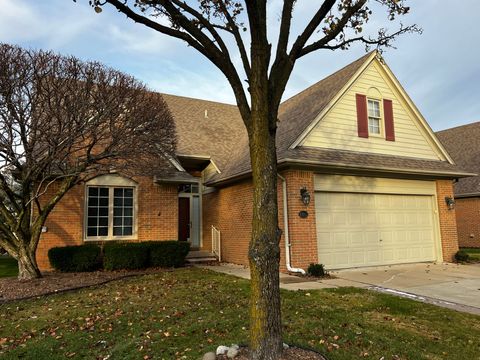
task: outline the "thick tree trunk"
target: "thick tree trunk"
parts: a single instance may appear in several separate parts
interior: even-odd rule
[[[277,167],[275,143],[275,126],[269,126],[269,119],[268,102],[265,98],[264,103],[257,106],[257,111],[252,113],[252,127],[249,132],[253,183],[254,187],[252,235],[249,250],[249,260],[251,276],[250,337],[253,358],[257,360],[277,360],[281,355],[283,349],[281,325],[280,293],[279,284],[279,269],[280,255],[279,240],[281,234],[278,225],[277,180]]]
[[[40,278],[41,274],[36,261],[35,250],[31,250],[27,247],[21,247],[18,251],[16,258],[18,262],[18,268],[19,270],[18,279],[22,280],[26,280],[36,278]]]

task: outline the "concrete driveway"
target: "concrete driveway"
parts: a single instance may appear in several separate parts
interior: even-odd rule
[[[480,315],[480,264],[468,265],[446,264],[413,264],[366,268],[350,270],[332,271],[333,277],[319,280],[284,274],[280,274],[280,287],[289,290],[314,290],[344,287],[355,287],[388,293],[453,309]],[[218,266],[200,266],[207,269],[247,279],[250,277],[249,269],[243,266],[223,263]]]
[[[406,297],[476,314],[480,314],[480,264],[465,265],[451,264],[411,264],[385,267],[369,268],[331,272],[338,278],[365,286],[370,289]]]

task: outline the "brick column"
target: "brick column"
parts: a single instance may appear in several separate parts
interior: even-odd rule
[[[315,210],[314,179],[314,173],[310,171],[290,170],[281,174],[286,178],[287,184],[287,192],[289,227],[289,234],[291,245],[291,266],[294,267],[306,269],[310,263],[318,263],[317,242],[316,233]],[[302,203],[300,195],[300,189],[305,186],[311,195],[310,205],[306,206]],[[302,218],[299,215],[299,211],[308,211],[308,218]],[[285,247],[284,238],[281,244]]]
[[[458,250],[458,241],[455,209],[449,210],[445,201],[445,197],[454,197],[453,190],[453,182],[450,180],[437,180],[436,182],[438,206],[440,227],[440,231],[442,246],[443,261],[449,262],[453,261],[453,257]]]

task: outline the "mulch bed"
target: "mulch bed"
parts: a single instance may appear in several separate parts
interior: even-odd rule
[[[323,356],[316,352],[295,347],[291,347],[283,351],[283,354],[280,360],[328,360]],[[248,348],[240,348],[239,355],[235,357],[235,360],[250,360]],[[218,355],[216,360],[231,360],[225,355]]]
[[[76,273],[43,272],[43,278],[28,280],[19,280],[15,278],[0,278],[0,303],[16,300],[26,299],[46,295],[64,292],[102,284],[115,280],[129,277],[168,271],[165,269],[152,268],[152,269],[133,271],[103,271]]]

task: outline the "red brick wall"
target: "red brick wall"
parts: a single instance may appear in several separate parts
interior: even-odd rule
[[[291,170],[281,174],[286,178],[287,184],[287,197],[289,221],[289,230],[291,246],[291,266],[306,269],[310,263],[315,263],[319,262],[318,256],[316,232],[315,209],[314,178],[314,173],[310,171]],[[309,205],[305,206],[301,200],[300,191],[302,187],[306,187],[310,194],[311,198]],[[299,215],[299,211],[308,211],[308,218],[302,218]]]
[[[202,212],[203,214],[203,250],[211,250],[211,225],[215,226],[221,233],[222,261],[238,264],[248,265],[248,246],[251,234],[253,194],[252,184],[250,180],[246,180],[227,187],[216,190],[203,196]]]
[[[460,247],[480,247],[480,197],[475,197],[473,198],[457,198],[455,208],[457,225],[458,241]]]
[[[143,177],[134,179],[138,184],[137,192],[138,206],[137,220],[138,224],[138,241],[159,240],[177,240],[178,224],[177,220],[178,208],[177,185],[155,184],[151,178]],[[42,234],[37,251],[37,261],[41,271],[50,269],[47,252],[52,247],[83,244],[83,234],[85,194],[85,185],[81,184],[75,187],[68,192],[51,212],[46,222],[47,232]],[[55,188],[55,184],[49,193],[44,194],[44,198],[50,197]]]
[[[440,230],[442,246],[443,260],[446,261],[453,261],[453,256],[458,250],[457,224],[456,223],[456,209],[449,210],[445,201],[445,197],[453,197],[453,182],[450,180],[437,180],[436,183],[439,214]]]
[[[222,261],[238,264],[248,265],[248,247],[251,235],[251,228],[253,205],[253,192],[251,180],[245,180],[228,187],[219,189],[212,193],[204,194],[203,199],[203,250],[211,250],[211,226],[213,225],[221,231],[222,247]],[[290,241],[292,245],[291,252],[291,263],[292,267],[306,268],[312,262],[317,262],[317,254],[313,186],[313,172],[289,171],[282,174],[287,180],[287,191]],[[282,182],[279,178],[278,187],[279,227],[284,230]],[[300,199],[300,189],[306,185],[311,193],[312,200],[309,206],[305,207]],[[285,239],[283,234],[280,240],[281,258],[280,267],[282,272],[286,272],[285,255]],[[297,214],[302,210],[308,210],[309,214],[308,218],[302,220]]]

